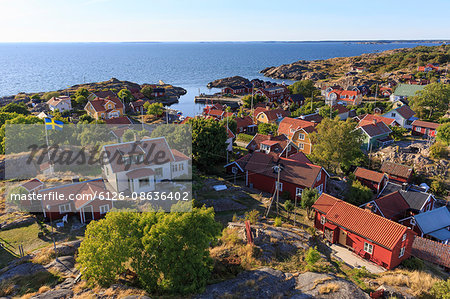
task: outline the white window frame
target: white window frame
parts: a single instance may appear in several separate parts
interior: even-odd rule
[[[396,113],[391,113],[391,117],[396,117]]]
[[[317,177],[317,180],[315,181],[320,181],[321,179],[321,172],[323,171],[320,171]]]
[[[405,251],[405,246],[404,246],[400,249],[399,258],[400,258],[404,255]]]
[[[101,215],[104,214],[108,213],[110,209],[109,210],[109,205],[103,205],[99,207],[99,210]]]
[[[299,149],[303,150],[304,148],[304,143],[299,143]]]
[[[68,213],[71,212],[71,204],[69,203],[65,203],[67,204],[62,204],[58,206],[59,210],[59,213],[62,214]]]
[[[279,191],[281,191],[282,193],[283,189],[283,184],[284,183],[280,182],[278,184]]]
[[[296,194],[294,195],[299,196],[301,197],[303,189],[298,187],[296,187]]]
[[[301,133],[299,133],[299,139],[301,140],[305,140],[305,134]]]
[[[367,242],[364,242],[364,251],[370,254],[373,254],[373,245]]]
[[[405,241],[407,237],[407,234],[405,233],[402,238],[402,241]]]
[[[322,225],[325,225],[326,221],[325,215],[324,217],[322,214],[320,221]]]
[[[323,186],[321,183],[320,185],[316,187],[316,189],[319,193],[320,194],[324,193],[323,192]]]

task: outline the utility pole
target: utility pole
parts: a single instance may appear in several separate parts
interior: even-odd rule
[[[274,165],[274,169],[277,173],[276,191],[276,201],[277,217],[279,214],[279,193],[280,179],[281,167],[278,163],[275,167]]]
[[[228,126],[228,115],[226,118],[227,122],[226,123],[226,132],[228,136],[229,127]],[[228,155],[229,157],[228,151],[228,147],[226,150],[227,153],[226,162],[228,165]]]

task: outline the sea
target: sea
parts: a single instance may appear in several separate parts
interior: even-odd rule
[[[377,43],[345,42],[160,42],[141,42],[137,43],[0,43],[0,96],[12,95],[21,92],[36,92],[57,90],[81,83],[104,81],[114,78],[140,83],[157,83],[160,79],[166,83],[185,88],[188,93],[179,99],[179,103],[170,107],[179,110],[186,116],[193,116],[201,112],[203,105],[194,103],[194,97],[200,93],[215,93],[217,89],[207,89],[207,83],[220,78],[238,75],[251,79],[257,78],[277,82],[283,82],[264,77],[258,72],[267,67],[290,63],[300,60],[312,60],[351,56],[400,48],[408,48],[420,45],[434,45],[429,43],[401,42]]]

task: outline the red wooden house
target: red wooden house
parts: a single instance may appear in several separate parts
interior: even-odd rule
[[[243,117],[236,117],[237,131],[237,134],[244,133],[249,134],[253,134],[256,132],[257,128],[257,127],[253,122],[252,118],[249,116],[245,116]]]
[[[265,97],[271,102],[275,102],[275,101],[279,102],[284,101],[284,100],[289,98],[290,96],[289,90],[284,86],[282,85],[277,85],[277,86],[266,88],[260,88],[254,93],[264,97]]]
[[[270,135],[256,134],[246,147],[249,152],[253,152],[257,151],[264,152],[267,154],[271,153],[275,154],[279,156],[287,157],[298,152],[299,151],[297,146],[289,140],[286,136],[282,135],[276,136]]]
[[[361,167],[357,167],[354,173],[355,176],[357,180],[358,180],[364,185],[368,187],[377,194],[381,192],[388,181],[388,177],[384,174],[379,172],[367,169]]]
[[[412,134],[427,137],[435,137],[436,135],[436,131],[440,125],[441,124],[436,123],[418,120],[414,120],[412,123]]]
[[[406,183],[410,182],[412,176],[413,170],[413,168],[409,166],[395,163],[386,161],[388,162],[383,163],[380,169],[380,171],[388,175],[389,181],[395,181],[401,183]]]
[[[415,234],[412,230],[407,227],[355,206],[331,196],[327,194],[322,194],[313,206],[315,213],[315,227],[319,230],[323,232],[325,238],[332,243],[337,243],[348,248],[360,256],[388,269],[392,269],[398,265],[404,260],[410,257],[411,249]]]
[[[320,166],[315,165],[311,163],[305,163],[297,159],[293,159],[282,157],[272,154],[268,154],[261,152],[254,152],[247,157],[243,167],[245,173],[246,185],[259,190],[273,194],[275,190],[277,178],[277,172],[273,171],[275,166],[281,166],[279,192],[289,192],[291,198],[295,198],[295,196],[301,196],[302,190],[306,188],[316,188],[321,194],[326,188],[326,183],[329,176],[327,172]]]
[[[247,94],[251,92],[251,87],[242,85],[237,85],[235,86],[228,86],[223,88],[222,90],[222,94],[229,94],[238,95]]]

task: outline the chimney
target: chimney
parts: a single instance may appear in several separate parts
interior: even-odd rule
[[[407,183],[403,183],[402,186],[402,191],[407,191],[408,187],[408,184]]]
[[[72,183],[76,183],[79,182],[79,177],[77,176],[73,176],[75,177],[72,177],[71,181],[72,179]]]
[[[269,139],[267,140],[272,140],[273,139],[273,135],[271,131],[268,135]]]
[[[374,125],[378,124],[377,123],[377,119],[374,118],[372,122],[373,122]]]

